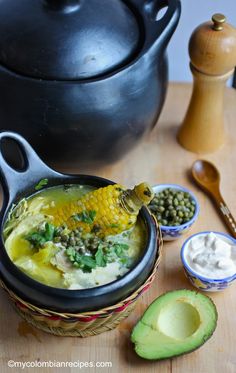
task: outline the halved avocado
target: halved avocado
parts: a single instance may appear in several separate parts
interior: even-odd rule
[[[215,305],[209,297],[197,292],[183,289],[183,290],[170,291],[157,298],[148,308],[141,319],[134,328],[131,335],[131,339],[135,346],[136,353],[143,358],[153,360],[157,360],[169,358],[190,352],[198,348],[212,336],[217,324],[217,311]]]

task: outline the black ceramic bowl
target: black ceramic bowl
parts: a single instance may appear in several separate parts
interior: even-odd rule
[[[36,281],[29,277],[16,267],[9,257],[4,246],[2,234],[3,228],[12,204],[18,203],[22,198],[30,196],[36,192],[35,187],[41,179],[48,178],[47,187],[66,184],[72,184],[89,185],[97,187],[101,187],[114,183],[111,181],[100,177],[84,175],[68,175],[59,173],[51,169],[43,163],[25,139],[13,132],[0,132],[0,174],[3,191],[3,204],[0,216],[1,222],[0,255],[0,275],[7,286],[23,299],[37,306],[61,312],[80,312],[97,310],[114,304],[125,298],[136,290],[143,284],[150,274],[153,268],[157,252],[157,234],[156,227],[151,216],[146,208],[142,208],[140,212],[140,216],[146,226],[147,234],[147,240],[146,245],[140,258],[134,267],[126,274],[122,278],[105,285],[83,290],[69,290],[56,288],[44,285]],[[21,151],[24,163],[24,167],[20,170],[13,169],[6,161],[2,152],[2,143],[4,139],[10,139],[17,143]]]

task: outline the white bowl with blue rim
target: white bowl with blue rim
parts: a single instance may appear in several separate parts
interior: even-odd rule
[[[173,189],[177,191],[185,192],[189,194],[194,202],[195,202],[195,209],[193,217],[187,222],[176,226],[160,225],[160,228],[162,233],[162,237],[164,241],[171,241],[179,238],[189,230],[196,220],[199,214],[200,208],[199,202],[198,201],[194,194],[188,189],[179,185],[175,184],[159,184],[152,186],[152,188],[155,194],[161,193],[164,190],[169,188]]]
[[[236,241],[231,235],[220,232],[208,231],[203,231],[205,232],[200,232],[189,237],[184,243],[181,249],[181,253],[180,254],[182,263],[186,277],[188,278],[192,285],[202,291],[217,292],[221,291],[229,287],[236,279],[236,272],[232,275],[227,277],[221,278],[206,277],[196,272],[188,263],[186,259],[186,254],[189,247],[189,243],[194,237],[206,235],[210,233],[213,233],[226,242],[236,247]]]

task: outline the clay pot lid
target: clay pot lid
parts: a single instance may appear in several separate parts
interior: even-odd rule
[[[26,76],[37,78],[53,80],[78,80],[92,78],[108,73],[124,65],[134,58],[140,43],[141,34],[138,20],[126,1],[118,0],[20,0],[0,0],[0,63],[9,69]]]
[[[231,25],[226,22],[226,17],[222,14],[214,14],[211,21],[199,25],[194,31],[191,36],[189,44],[189,52],[192,65],[198,70],[203,73],[211,75],[221,75],[227,73],[235,67],[236,63],[236,29]]]

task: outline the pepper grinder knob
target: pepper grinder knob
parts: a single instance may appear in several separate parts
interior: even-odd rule
[[[223,25],[226,21],[226,17],[222,14],[219,13],[215,14],[212,16],[213,25],[212,28],[216,31],[221,31],[223,29]]]
[[[196,153],[209,153],[215,151],[224,143],[225,135],[224,131],[223,108],[224,92],[225,84],[229,77],[233,74],[236,63],[236,29],[226,22],[225,16],[221,14],[213,14],[212,21],[204,23],[197,27],[192,34],[189,42],[190,68],[194,78],[193,91],[189,106],[183,122],[177,136],[179,143],[186,149]]]

